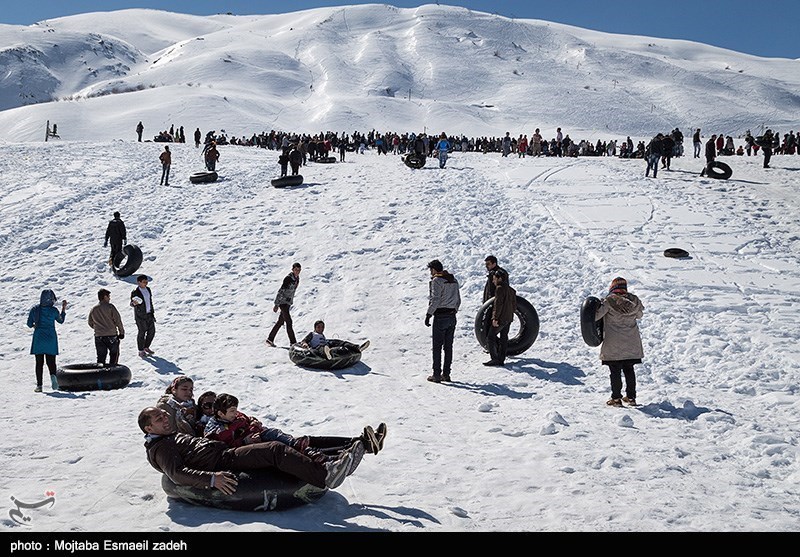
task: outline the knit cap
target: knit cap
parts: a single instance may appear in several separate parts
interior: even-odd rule
[[[609,290],[609,294],[623,294],[627,293],[627,280],[621,277],[617,277],[612,280]]]

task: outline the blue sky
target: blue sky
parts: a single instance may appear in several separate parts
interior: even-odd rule
[[[692,40],[760,56],[794,58],[800,58],[800,41],[796,38],[800,23],[800,0],[674,0],[651,2],[592,0],[528,0],[484,1],[452,0],[444,3],[511,17],[548,20],[606,32]],[[239,15],[297,11],[314,7],[377,3],[385,3],[400,7],[415,7],[432,1],[361,2],[357,1],[295,0],[289,2],[242,0],[169,0],[147,1],[99,0],[36,0],[31,2],[7,3],[0,14],[0,23],[27,25],[45,19],[80,13],[138,7],[201,15],[230,12]]]

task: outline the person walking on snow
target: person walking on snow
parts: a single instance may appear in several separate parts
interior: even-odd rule
[[[662,133],[658,133],[650,142],[646,148],[647,164],[646,177],[648,177],[651,169],[653,172],[653,177],[657,178],[658,165],[663,153]]]
[[[114,258],[122,251],[122,246],[127,243],[126,234],[126,228],[124,222],[120,219],[120,214],[118,211],[113,213],[113,219],[109,223],[105,235],[104,247],[108,247],[109,240],[111,243],[111,250],[109,260],[109,265],[113,265]]]
[[[295,262],[292,267],[291,271],[284,279],[279,289],[274,302],[273,312],[280,312],[277,322],[275,323],[266,340],[267,345],[275,348],[275,340],[277,333],[285,323],[288,337],[291,346],[297,342],[293,328],[290,312],[297,286],[299,285],[299,277],[301,270],[301,263]]]
[[[205,160],[206,166],[208,171],[213,172],[215,171],[216,164],[219,159],[220,155],[217,149],[216,145],[216,141],[211,141],[208,148],[205,152]]]
[[[121,316],[116,308],[110,301],[111,294],[109,290],[102,288],[98,292],[99,303],[93,307],[88,316],[88,326],[94,330],[94,341],[97,354],[97,364],[105,365],[106,356],[110,358],[109,364],[113,366],[119,363],[120,342],[124,337],[125,333]]]
[[[165,145],[164,150],[159,157],[162,165],[162,173],[161,178],[160,185],[164,185],[169,186],[168,182],[169,178],[170,169],[171,163],[171,153],[169,147]]]

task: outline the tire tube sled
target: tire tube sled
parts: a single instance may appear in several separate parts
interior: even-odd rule
[[[271,186],[278,188],[301,185],[303,182],[303,175],[293,175],[291,176],[286,176],[278,178],[271,180]]]
[[[143,262],[143,254],[141,250],[138,246],[132,244],[128,244],[122,248],[121,252],[117,253],[112,260],[114,272],[118,277],[126,277],[131,275],[137,271]]]
[[[538,314],[532,304],[517,294],[515,316],[519,322],[520,327],[516,336],[508,338],[507,355],[512,356],[521,354],[532,346],[538,336],[540,325]],[[484,349],[488,349],[488,335],[491,324],[491,317],[494,298],[489,298],[477,312],[474,327],[476,338]]]
[[[669,248],[664,251],[664,257],[675,258],[685,258],[689,257],[689,252],[680,248]]]
[[[725,163],[718,161],[713,161],[706,166],[706,175],[711,178],[718,179],[729,179],[732,175],[732,170],[730,166]]]
[[[336,157],[330,156],[326,157],[322,157],[318,158],[315,162],[327,164],[334,163],[338,162],[337,161]]]
[[[216,171],[205,171],[199,172],[189,175],[189,179],[191,183],[207,183],[214,182],[218,179],[218,175]]]
[[[402,158],[406,166],[413,169],[420,169],[425,166],[426,161],[426,157],[415,153],[411,153]]]
[[[597,297],[589,296],[583,302],[580,309],[580,323],[582,336],[584,341],[588,346],[595,347],[603,343],[603,320],[595,321],[596,310],[600,307],[601,301]]]
[[[198,488],[174,484],[167,475],[162,475],[161,486],[168,497],[194,505],[241,511],[276,511],[293,508],[318,501],[329,490],[311,485],[295,477],[275,469],[235,472],[239,483],[234,494],[227,495],[216,489]]]
[[[361,360],[361,353],[357,345],[351,343],[347,343],[338,339],[328,339],[328,344],[331,350],[331,359],[329,360],[315,350],[309,348],[305,348],[299,344],[293,344],[289,350],[289,357],[292,362],[299,366],[320,369],[342,369],[353,366]]]
[[[82,364],[72,364],[61,366],[57,371],[56,376],[60,391],[66,391],[70,392],[83,391],[112,390],[126,387],[130,382],[132,376],[131,371],[126,365],[107,365],[95,363],[84,363]]]

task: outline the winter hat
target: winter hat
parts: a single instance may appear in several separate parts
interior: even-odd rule
[[[120,218],[120,213],[121,212],[117,211],[113,213],[113,217],[116,218]]]
[[[621,277],[617,277],[612,280],[609,290],[609,294],[623,294],[627,293],[627,280]]]

